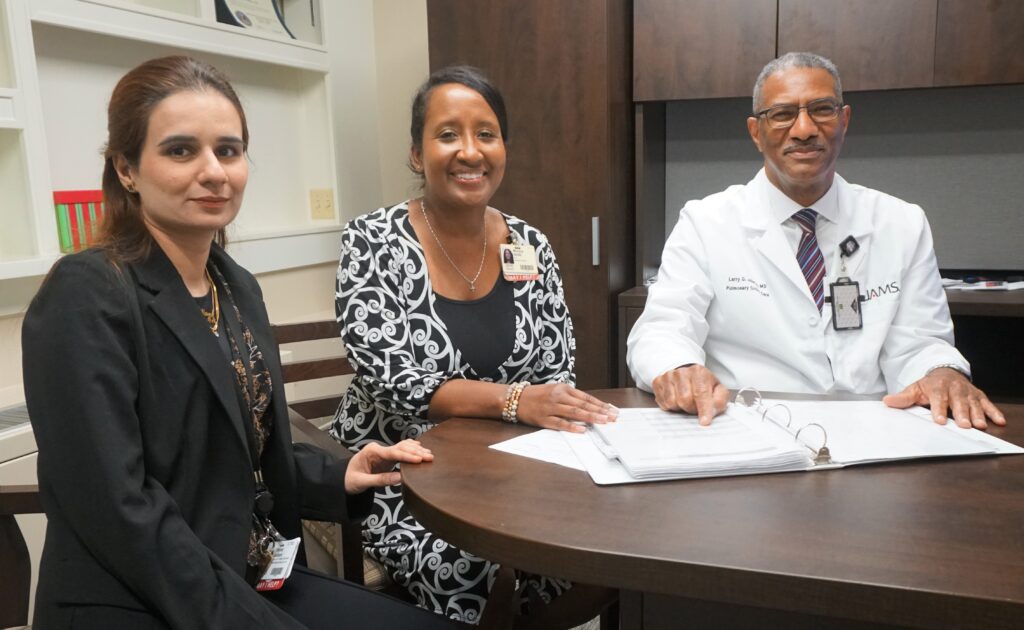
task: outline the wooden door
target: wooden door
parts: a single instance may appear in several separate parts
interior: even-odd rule
[[[489,0],[427,0],[431,70],[455,63],[467,63],[482,68],[504,93],[509,116],[508,164],[504,182],[492,203],[497,208],[520,217],[542,230],[552,243],[562,271],[567,301],[574,321],[577,345],[576,370],[580,388],[612,387],[616,380],[616,295],[633,283],[632,128],[629,34],[632,28],[629,4],[624,0]],[[598,264],[593,265],[592,219],[599,223]]]

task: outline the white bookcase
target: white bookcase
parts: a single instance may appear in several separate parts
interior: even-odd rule
[[[283,0],[284,17],[297,40],[217,23],[213,0],[0,0],[0,280],[43,275],[60,254],[52,194],[56,190],[99,189],[107,102],[118,77],[143,60],[167,54],[188,54],[215,64],[228,75],[244,103],[251,134],[249,183],[241,213],[229,232],[232,253],[254,273],[314,264],[337,259],[343,220],[336,208],[338,196],[329,70],[329,40],[322,26],[326,8],[321,0]],[[311,192],[318,195],[317,211],[314,216]]]

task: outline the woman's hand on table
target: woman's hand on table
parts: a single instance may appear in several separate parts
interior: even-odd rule
[[[523,389],[519,399],[517,413],[519,421],[525,424],[551,429],[581,433],[585,431],[585,424],[603,424],[616,421],[619,409],[567,384],[549,384],[531,385]]]
[[[401,483],[401,473],[392,469],[396,463],[417,463],[433,461],[433,453],[415,440],[407,439],[392,446],[384,446],[378,443],[369,443],[353,456],[347,467],[345,477],[345,490],[347,494],[357,494],[374,487],[381,487]]]

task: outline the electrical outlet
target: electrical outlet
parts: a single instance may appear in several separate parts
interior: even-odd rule
[[[312,219],[317,220],[333,220],[335,216],[333,193],[333,189],[312,189],[310,192],[310,206]]]

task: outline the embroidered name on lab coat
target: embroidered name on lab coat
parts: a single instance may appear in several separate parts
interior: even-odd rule
[[[725,291],[740,291],[755,292],[765,297],[770,297],[770,294],[765,283],[741,276],[735,277],[728,277]]]

